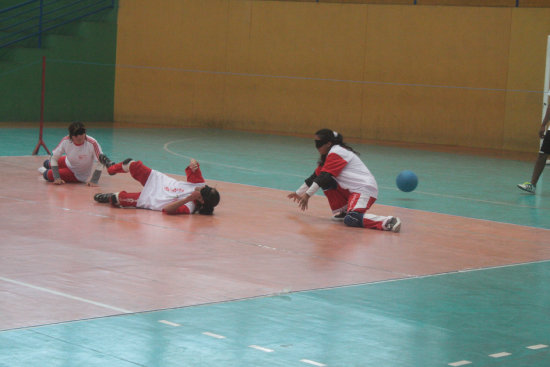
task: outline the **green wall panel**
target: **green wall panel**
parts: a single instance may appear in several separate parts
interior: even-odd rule
[[[34,43],[38,44],[36,40],[0,50],[0,120],[5,122],[38,121],[40,116],[42,56],[46,56],[45,121],[113,121],[114,80],[116,56],[117,6],[111,10],[106,10],[76,22],[53,30],[47,33],[43,40],[42,48],[28,46]]]

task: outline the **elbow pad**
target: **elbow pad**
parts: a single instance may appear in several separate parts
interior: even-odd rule
[[[304,181],[307,186],[310,187],[314,181],[317,176],[314,172],[313,174]]]
[[[330,173],[326,172],[321,172],[314,181],[315,182],[324,190],[335,189],[337,188],[337,183],[336,181]]]

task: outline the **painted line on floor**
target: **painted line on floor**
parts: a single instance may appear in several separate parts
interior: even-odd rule
[[[511,355],[511,353],[505,352],[501,352],[497,353],[488,355],[493,358],[500,358],[505,357]]]
[[[471,361],[463,360],[461,361],[460,361],[449,363],[450,366],[456,367],[470,364],[472,363]]]
[[[284,175],[286,176],[303,178],[303,175],[291,174],[287,172],[279,172],[269,171],[257,169],[234,165],[225,164],[217,162],[205,160],[201,160],[200,163],[210,164],[232,169],[247,171],[256,173],[260,173],[272,175],[276,174],[279,175]],[[190,138],[186,139],[181,139],[170,141],[164,144],[163,149],[173,155],[189,159],[193,158],[192,156],[181,154],[173,151],[168,148],[168,146],[174,143],[189,140],[195,140],[198,138]]]
[[[70,299],[90,304],[115,311],[123,313],[135,313],[132,311],[128,310],[117,307],[94,301],[80,297],[75,296],[65,293],[42,287],[34,285],[3,277],[0,277],[0,280],[14,284],[37,290]]]
[[[526,347],[527,349],[536,350],[546,348],[548,347],[548,345],[542,344],[536,344],[538,345],[534,345]]]
[[[217,334],[209,332],[203,332],[202,334],[212,337],[219,339],[223,339],[226,337],[218,334]]]
[[[170,326],[177,327],[181,326],[180,324],[165,320],[160,320],[157,322],[165,324]]]
[[[255,345],[251,345],[248,347],[255,349],[265,352],[270,353],[274,352],[274,350],[272,349],[267,348]]]
[[[306,359],[302,359],[299,361],[308,364],[310,364],[316,366],[323,367],[327,365],[319,362],[318,362]]]

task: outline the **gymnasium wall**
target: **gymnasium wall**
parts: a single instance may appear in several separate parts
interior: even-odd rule
[[[451,145],[532,152],[537,149],[537,128],[541,120],[547,37],[550,33],[550,8],[423,6],[232,0],[165,0],[161,7],[147,0],[120,0],[118,23],[117,65],[115,84],[115,121],[240,129],[279,133],[311,134],[320,127],[331,127],[348,137],[389,141]]]
[[[11,122],[39,121],[40,115],[42,69],[42,57],[46,56],[45,94],[44,118],[46,122],[93,121],[113,121],[114,106],[114,84],[116,52],[117,9],[110,9],[55,29],[46,33],[42,40],[42,48],[38,48],[38,38],[33,38],[11,47],[0,49],[0,121]],[[74,4],[74,0],[58,0],[55,4],[59,9]],[[22,3],[22,0],[10,0],[5,4],[1,4],[0,8]],[[27,12],[24,16],[28,19],[31,14]],[[28,22],[25,26],[29,27],[34,23]],[[37,9],[38,4],[32,6]]]

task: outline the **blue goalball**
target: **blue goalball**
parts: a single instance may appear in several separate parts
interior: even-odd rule
[[[418,178],[415,173],[409,170],[405,170],[401,172],[397,176],[396,180],[396,184],[399,189],[400,190],[404,192],[410,192],[414,190],[417,186],[418,184]]]

